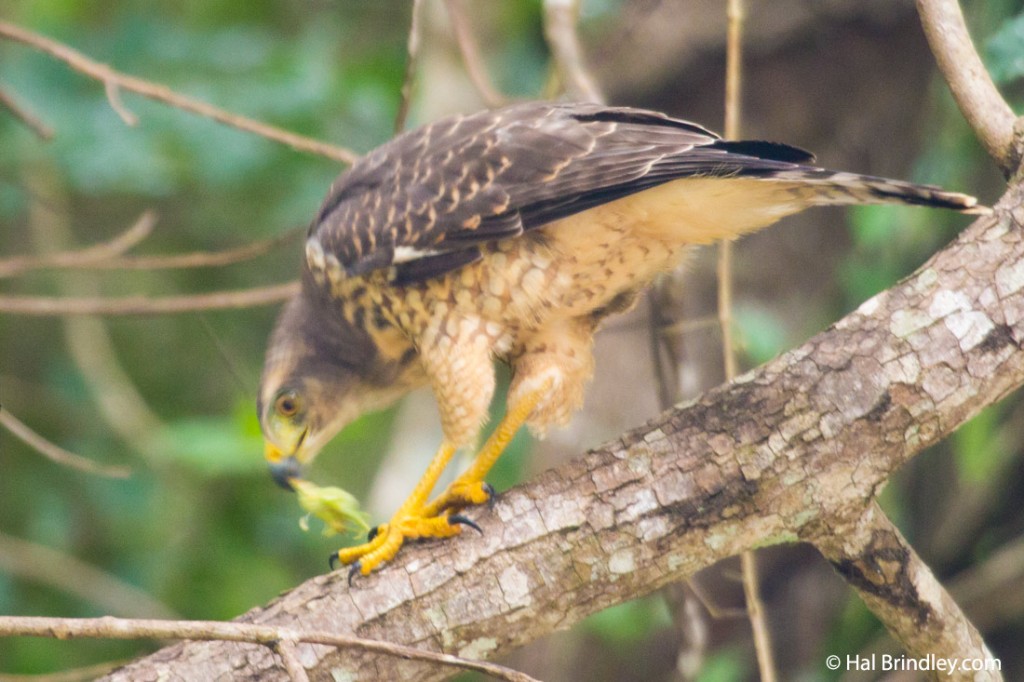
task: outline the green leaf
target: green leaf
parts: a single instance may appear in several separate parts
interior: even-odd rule
[[[358,501],[353,495],[342,489],[334,486],[321,487],[302,479],[291,479],[290,483],[297,492],[300,506],[310,514],[322,520],[326,524],[322,534],[326,537],[347,531],[353,535],[364,534],[369,530],[368,517],[360,508]],[[303,530],[309,530],[307,521],[304,519],[299,523]]]

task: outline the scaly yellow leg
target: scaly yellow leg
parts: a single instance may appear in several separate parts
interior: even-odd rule
[[[550,382],[546,382],[544,386],[526,395],[511,406],[466,471],[450,484],[447,489],[423,509],[423,515],[430,517],[436,517],[447,511],[484,503],[490,499],[490,490],[484,480],[487,474],[497,461],[519,429],[534,410],[540,400],[550,390]]]
[[[358,561],[358,569],[365,576],[382,563],[391,560],[397,553],[406,538],[431,537],[448,537],[459,533],[461,529],[459,525],[451,523],[447,516],[429,515],[423,513],[427,498],[457,449],[447,443],[443,443],[415,488],[389,522],[378,527],[376,534],[368,543],[340,550],[332,559],[332,564],[335,559],[345,566]]]
[[[357,571],[366,576],[379,565],[392,559],[397,553],[406,539],[431,537],[442,538],[460,534],[462,524],[474,525],[468,520],[451,515],[450,511],[485,502],[491,497],[484,478],[548,389],[549,384],[529,394],[511,407],[477,455],[469,468],[432,502],[427,503],[427,498],[457,449],[446,442],[441,446],[417,486],[388,523],[379,526],[371,541],[358,546],[340,550],[331,558],[345,565],[353,564],[352,575]]]

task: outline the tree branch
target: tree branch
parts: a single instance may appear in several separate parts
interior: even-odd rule
[[[165,314],[209,310],[238,309],[279,303],[295,295],[300,287],[297,281],[242,290],[226,291],[192,295],[154,297],[134,296],[116,298],[94,297],[0,296],[0,313],[36,316],[80,315],[140,315]]]
[[[286,145],[298,151],[319,155],[347,164],[353,163],[359,156],[350,150],[278,128],[250,118],[235,114],[198,100],[181,95],[166,86],[121,73],[104,64],[95,61],[68,46],[41,35],[0,20],[0,36],[25,44],[64,62],[72,69],[103,83],[110,105],[129,126],[137,122],[135,116],[124,107],[120,100],[119,90],[123,89],[218,122]]]
[[[924,31],[939,68],[948,84],[958,106],[986,150],[1007,178],[1018,172],[1024,152],[1024,126],[998,91],[973,44],[957,0],[917,0],[917,7]]]
[[[582,50],[577,37],[576,28],[578,9],[578,0],[544,0],[544,33],[550,48],[565,91],[576,100],[592,102],[604,102],[604,97],[597,84],[589,74],[584,65]]]
[[[566,628],[594,612],[653,591],[745,549],[802,540],[827,545],[829,530],[860,519],[887,478],[909,459],[1024,382],[1024,190],[1012,188],[991,215],[981,218],[910,278],[866,302],[858,310],[787,354],[601,447],[502,495],[492,510],[478,509],[475,518],[485,533],[407,547],[391,565],[349,587],[344,572],[316,577],[239,620],[251,624],[280,625],[302,620],[304,626],[481,658],[499,656],[550,631]],[[272,654],[240,643],[186,643],[173,646],[105,678],[118,681],[160,675],[207,680],[227,673],[232,661],[246,660],[246,674],[280,680]],[[304,664],[314,678],[436,680],[445,674],[433,668],[362,651],[305,650]],[[875,611],[891,627],[890,613]]]
[[[48,141],[53,138],[54,133],[53,128],[46,124],[37,116],[22,105],[8,93],[4,90],[0,88],[0,106],[8,110],[13,116],[19,120],[43,141]]]
[[[0,278],[12,277],[30,270],[53,268],[82,268],[95,267],[99,263],[108,262],[113,260],[138,244],[150,235],[157,219],[155,211],[145,211],[132,226],[109,241],[75,251],[66,251],[41,255],[30,255],[14,256],[0,259]]]
[[[0,425],[24,443],[53,462],[87,473],[113,478],[127,478],[130,474],[130,468],[121,466],[109,466],[103,465],[64,449],[49,441],[34,431],[0,405]]]
[[[472,32],[468,18],[464,0],[445,0],[445,5],[456,41],[465,67],[470,79],[487,106],[492,108],[501,106],[507,103],[507,98],[496,89],[491,82],[477,43]]]
[[[11,636],[40,636],[60,639],[83,638],[146,639],[184,639],[188,640],[257,643],[277,650],[281,642],[312,644],[334,648],[361,650],[437,666],[480,672],[508,682],[538,682],[529,676],[502,666],[418,649],[387,642],[291,627],[272,627],[249,624],[208,621],[169,621],[104,617],[79,619],[13,616],[0,616],[0,634]],[[285,664],[289,669],[298,657],[298,665],[306,665],[294,647],[288,645]]]
[[[944,658],[986,660],[994,659],[978,631],[876,503],[872,503],[865,509],[862,518],[831,528],[814,542],[839,573],[849,582],[896,639],[917,656],[933,655]],[[999,671],[965,671],[950,678],[974,682],[989,682],[1003,679]]]
[[[221,251],[199,251],[182,254],[121,256],[121,244],[114,244],[129,236],[129,232],[124,233],[112,241],[82,250],[62,252],[38,256],[17,256],[0,260],[0,278],[11,277],[30,270],[49,269],[76,270],[136,270],[179,269],[209,267],[220,267],[253,259],[268,253],[306,231],[302,230],[292,230],[277,236]],[[108,249],[117,253],[105,253]]]
[[[394,125],[394,131],[396,135],[402,132],[405,128],[411,104],[412,94],[415,83],[421,42],[422,42],[421,27],[423,6],[422,0],[413,0],[411,7],[410,25],[407,40],[407,62],[400,94],[400,102]]]
[[[93,605],[105,612],[134,617],[174,619],[180,617],[177,613],[151,595],[113,575],[72,555],[55,549],[0,533],[0,571],[28,582],[45,585],[64,592]]]

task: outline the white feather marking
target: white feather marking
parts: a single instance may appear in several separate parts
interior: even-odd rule
[[[430,249],[420,249],[413,247],[403,245],[395,247],[392,262],[397,263],[404,263],[431,256],[439,255],[442,252]]]

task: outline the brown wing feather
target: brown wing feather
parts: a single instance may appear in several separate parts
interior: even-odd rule
[[[398,137],[367,155],[335,182],[311,229],[326,251],[335,255],[349,274],[355,275],[394,265],[399,279],[420,279],[438,275],[475,260],[481,243],[513,237],[559,218],[695,171],[701,163],[669,170],[656,164],[700,146],[714,144],[718,137],[698,126],[652,112],[621,108],[533,103],[500,110],[444,119]]]
[[[761,177],[804,172],[828,173],[802,164],[813,161],[811,154],[787,145],[759,141],[727,142],[698,125],[649,111],[584,104],[532,103],[444,119],[398,137],[367,155],[336,180],[310,231],[326,252],[334,254],[350,276],[393,266],[396,282],[421,280],[443,274],[478,259],[480,244],[509,238],[567,216],[682,177],[743,175]]]

